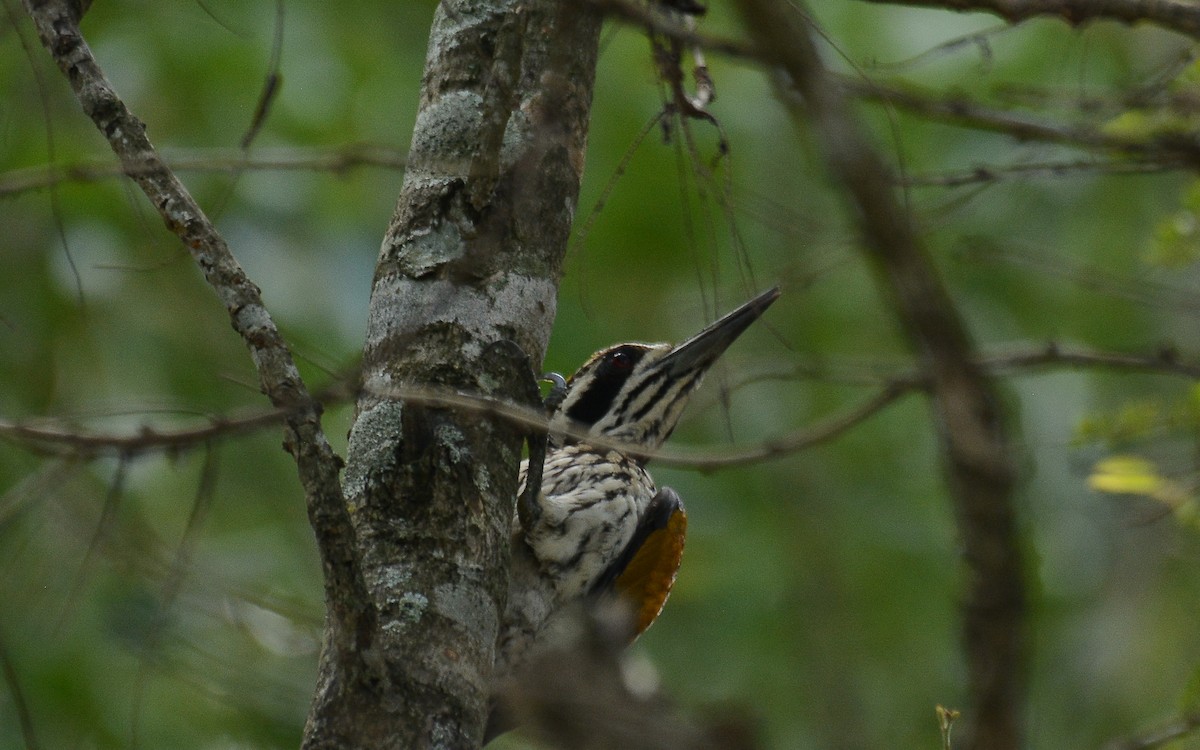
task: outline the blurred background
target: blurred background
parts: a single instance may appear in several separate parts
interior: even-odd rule
[[[1200,706],[1200,528],[1195,517],[1200,390],[1170,364],[1198,362],[1200,190],[1182,164],[1127,149],[1072,146],[1080,130],[1134,143],[1196,130],[1200,79],[1189,39],[1157,28],[1100,22],[1076,30],[1050,19],[1009,27],[992,17],[823,0],[811,4],[827,63],[866,91],[877,84],[1062,127],[1061,143],[1025,139],[865,101],[859,109],[902,182],[910,210],[983,354],[1002,359],[1056,345],[1143,358],[1140,372],[1088,366],[1008,367],[998,375],[1021,471],[1019,512],[1031,583],[1030,748],[1085,748],[1156,726]],[[13,424],[118,435],[196,428],[265,411],[248,355],[194,264],[127,179],[37,42],[32,26],[12,0],[0,25],[0,539],[0,747],[21,747],[24,720],[44,747],[296,747],[313,685],[322,614],[319,568],[294,467],[275,426],[136,455],[29,445]],[[784,295],[729,353],[693,403],[670,445],[714,453],[794,433],[842,415],[915,366],[890,307],[858,249],[856,227],[807,130],[778,99],[771,78],[749,62],[708,53],[718,123],[657,121],[665,100],[644,33],[610,22],[603,36],[585,181],[546,368],[569,373],[594,350],[619,340],[680,340],[759,290],[779,284]],[[740,468],[709,472],[652,466],[688,503],[691,535],[675,591],[662,617],[634,648],[632,658],[689,712],[750,722],[767,748],[937,747],[936,704],[962,708],[965,696],[958,613],[962,571],[929,406],[914,392],[824,444]],[[112,82],[226,237],[290,341],[312,388],[336,383],[353,368],[361,346],[374,260],[401,184],[434,2],[287,3],[282,22],[268,0],[96,3],[82,27]],[[277,43],[281,89],[251,147],[241,150]],[[717,1],[699,28],[712,36],[744,37],[729,9]],[[334,401],[324,424],[341,452],[350,406]]]

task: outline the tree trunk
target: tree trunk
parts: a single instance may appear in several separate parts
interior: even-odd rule
[[[522,431],[493,417],[402,403],[403,390],[449,388],[516,402],[528,397],[533,370],[544,355],[554,317],[556,292],[581,177],[601,18],[584,5],[553,0],[473,2],[440,2],[431,33],[421,100],[404,185],[377,264],[364,353],[363,386],[349,445],[344,485],[372,616],[360,618],[356,633],[345,633],[338,618],[328,617],[316,692],[305,734],[305,747],[478,747],[483,734],[496,635],[505,606],[508,558]]]

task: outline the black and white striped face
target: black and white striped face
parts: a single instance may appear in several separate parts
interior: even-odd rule
[[[567,395],[552,421],[552,432],[571,425],[576,429],[622,441],[653,447],[659,446],[675,427],[690,395],[700,383],[708,366],[686,368],[681,372],[664,364],[667,357],[674,349],[670,344],[647,344],[625,343],[594,354],[569,380]]]
[[[569,380],[567,393],[551,421],[551,438],[556,444],[579,442],[575,439],[562,437],[568,428],[656,449],[674,429],[689,398],[711,366],[724,352],[780,295],[776,287],[761,294],[724,316],[681,344],[619,344],[594,354]]]

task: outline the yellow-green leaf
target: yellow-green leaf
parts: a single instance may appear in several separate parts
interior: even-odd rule
[[[1088,486],[1094,490],[1112,493],[1155,496],[1162,490],[1165,479],[1159,476],[1153,463],[1143,458],[1119,455],[1106,458],[1098,462],[1088,480]]]

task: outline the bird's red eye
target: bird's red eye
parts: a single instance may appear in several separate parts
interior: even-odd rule
[[[613,367],[618,370],[624,370],[632,367],[632,358],[628,352],[623,350],[618,350],[610,353],[608,360]]]

